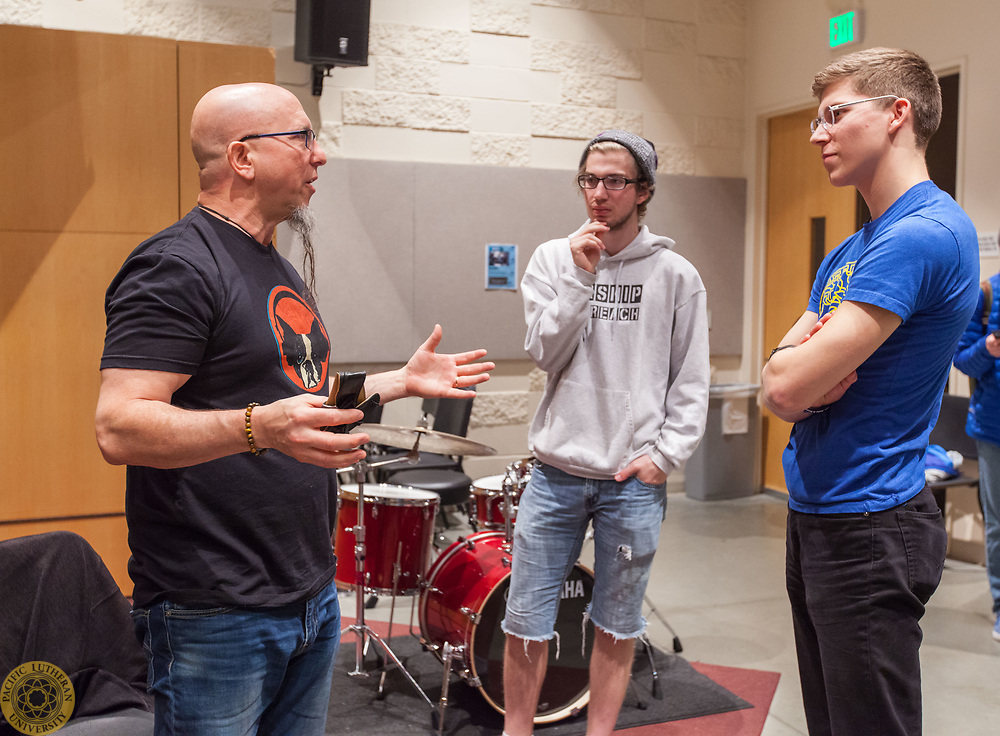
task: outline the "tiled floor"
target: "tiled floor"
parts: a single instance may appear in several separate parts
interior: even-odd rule
[[[647,606],[650,638],[661,648],[669,650],[673,636],[658,616],[662,616],[681,640],[684,656],[692,661],[781,672],[781,677],[762,736],[791,736],[807,733],[802,708],[788,605],[783,582],[785,502],[773,496],[759,495],[735,500],[703,502],[675,493],[669,496],[667,513],[647,598],[656,611]],[[923,622],[925,638],[922,650],[925,735],[994,736],[1000,732],[1000,646],[991,639],[990,601],[983,567],[948,560],[941,587],[931,601]],[[409,599],[398,599],[394,621],[405,625],[409,616]],[[382,599],[371,615],[373,619],[387,619],[389,601]],[[462,524],[446,532],[451,539],[469,530]],[[354,613],[353,597],[341,601],[346,615]]]

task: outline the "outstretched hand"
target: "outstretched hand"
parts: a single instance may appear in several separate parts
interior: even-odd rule
[[[404,387],[407,395],[428,398],[469,398],[470,394],[466,389],[489,380],[489,372],[496,367],[493,362],[477,362],[486,355],[487,351],[482,349],[453,354],[440,354],[436,352],[443,335],[442,327],[437,323],[430,336],[415,352],[403,368]]]

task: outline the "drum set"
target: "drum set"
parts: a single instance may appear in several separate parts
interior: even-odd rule
[[[379,646],[432,709],[432,719],[442,733],[452,672],[481,693],[491,707],[504,714],[502,674],[505,636],[501,629],[511,571],[513,530],[519,502],[536,462],[531,457],[507,465],[506,472],[474,481],[466,510],[473,533],[450,544],[431,562],[439,500],[437,494],[417,489],[380,483],[364,483],[369,471],[381,465],[406,461],[397,458],[380,462],[362,462],[353,467],[356,483],[340,485],[337,528],[333,542],[339,563],[335,578],[338,584],[355,590],[357,606],[356,621],[341,632],[356,634],[356,664],[351,676],[368,677],[363,660],[371,642]],[[588,672],[589,654],[580,622],[593,588],[593,572],[578,563],[565,581],[556,626],[562,656],[550,655],[548,674],[542,687],[534,723],[549,723],[577,714],[589,701]],[[441,697],[435,706],[389,645],[397,596],[411,597],[410,632],[413,636],[413,604],[419,611],[419,641],[424,649],[433,653],[443,665]],[[414,429],[362,424],[356,431],[366,433],[377,444],[408,450],[408,457],[416,458],[418,450],[453,455],[492,455],[494,449],[467,439],[422,428]],[[377,635],[365,621],[365,595],[392,596],[388,638]],[[382,667],[378,693],[382,695],[387,669]],[[355,565],[343,564],[353,556]]]

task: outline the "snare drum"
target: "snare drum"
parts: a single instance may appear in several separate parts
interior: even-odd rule
[[[501,474],[485,477],[474,481],[471,487],[470,510],[470,519],[476,529],[505,530],[503,484],[508,475]],[[515,523],[518,504],[524,488],[508,480],[510,486],[511,512],[511,522]]]
[[[388,484],[364,484],[364,518],[365,532],[364,589],[379,595],[415,595],[427,568],[439,498],[436,493]],[[339,488],[337,523],[334,546],[338,561],[335,580],[345,586],[353,586],[357,583],[354,528],[358,520],[358,485],[346,484]]]
[[[509,584],[511,557],[504,544],[504,534],[494,531],[484,531],[456,541],[435,561],[428,572],[427,584],[421,593],[419,615],[421,632],[425,640],[440,647],[446,643],[459,648],[463,675],[470,685],[478,688],[491,706],[503,715],[504,709],[502,676],[505,639],[500,623],[505,614],[505,603]],[[559,656],[556,660],[556,646],[550,646],[547,676],[542,686],[534,723],[549,723],[574,715],[589,702],[588,666],[592,637],[583,653],[583,615],[593,589],[593,574],[577,563],[564,584],[555,628],[560,638]]]

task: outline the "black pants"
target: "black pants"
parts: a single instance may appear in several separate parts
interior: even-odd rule
[[[919,625],[925,605],[941,580],[948,537],[932,494],[926,488],[906,504],[882,512],[851,514],[805,514],[790,510],[787,523],[786,582],[791,606],[803,699],[810,736],[920,736],[922,727],[919,651],[923,635]]]

